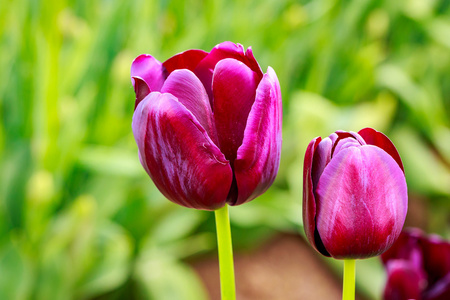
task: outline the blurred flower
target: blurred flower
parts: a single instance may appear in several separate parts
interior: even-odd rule
[[[365,258],[378,255],[385,251],[394,243],[401,231],[407,213],[407,189],[402,162],[396,149],[390,140],[382,133],[370,128],[364,128],[357,133],[338,131],[323,139],[319,137],[312,140],[308,146],[305,155],[303,177],[303,214],[304,230],[309,241],[316,250],[324,255],[340,259],[345,258]]]
[[[387,275],[387,280],[384,292],[384,299],[389,300],[406,300],[410,299],[423,300],[443,300],[450,299],[450,242],[441,239],[438,235],[427,236],[420,230],[415,228],[403,231],[400,235],[398,239],[391,248],[382,254],[381,258],[386,267]]]
[[[275,179],[279,165],[281,146],[282,103],[278,79],[273,69],[269,67],[266,74],[263,73],[250,48],[245,51],[242,45],[225,42],[216,46],[208,53],[201,50],[188,50],[172,57],[163,63],[148,55],[140,55],[133,62],[131,68],[131,78],[136,94],[136,101],[132,127],[139,150],[140,161],[160,191],[170,200],[183,206],[200,209],[213,210],[228,204],[239,205],[255,198],[265,192]]]

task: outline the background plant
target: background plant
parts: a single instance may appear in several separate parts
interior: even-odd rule
[[[419,204],[427,218],[418,225],[449,238],[450,185],[450,2],[443,0],[371,1],[367,0],[261,1],[45,1],[3,0],[0,6],[0,163],[0,299],[116,299],[131,295],[138,299],[206,299],[202,286],[184,260],[194,255],[215,250],[214,222],[209,214],[177,207],[166,200],[149,181],[139,164],[131,130],[134,96],[129,77],[130,62],[140,53],[149,53],[164,60],[175,53],[191,48],[208,49],[227,39],[251,47],[263,70],[270,64],[276,71],[281,84],[284,106],[284,124],[282,161],[277,181],[265,195],[248,204],[230,212],[235,249],[255,247],[277,231],[301,232],[301,195],[302,161],[307,144],[314,136],[324,136],[338,129],[355,130],[369,126],[386,133],[397,147],[404,163],[411,201]],[[382,283],[382,269],[378,261],[370,261],[359,277]],[[358,286],[372,298],[382,293],[379,284],[366,284],[362,280]]]

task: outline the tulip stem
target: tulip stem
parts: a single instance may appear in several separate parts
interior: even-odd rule
[[[234,267],[231,235],[228,205],[226,204],[225,206],[219,209],[215,210],[215,217],[217,234],[219,263],[220,275],[221,297],[222,300],[235,300],[236,298],[235,288]]]
[[[345,300],[354,300],[355,298],[355,260],[353,259],[345,259],[344,262],[343,286],[343,294],[342,299]]]

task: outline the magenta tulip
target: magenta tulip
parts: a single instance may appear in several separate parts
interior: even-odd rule
[[[303,214],[304,230],[309,241],[315,249],[323,255],[341,259],[365,258],[381,254],[391,246],[400,234],[407,213],[407,189],[402,162],[396,149],[390,140],[382,133],[370,128],[364,128],[357,133],[338,131],[323,139],[317,137],[310,142],[307,148],[304,161],[303,180]]]
[[[386,268],[387,274],[387,280],[384,292],[384,300],[406,300],[410,299],[423,300],[445,300],[450,299],[450,243],[435,235],[427,236],[419,229],[409,229],[402,232],[398,239],[391,248],[380,256]]]
[[[280,87],[276,74],[270,66],[264,75],[250,48],[245,51],[243,47],[229,42],[225,42],[213,48],[210,53],[200,50],[190,50],[177,54],[163,63],[148,55],[140,55],[133,61],[131,69],[131,79],[136,95],[135,110],[132,125],[141,163],[158,188],[169,200],[187,207],[208,210],[214,210],[225,205],[240,205],[253,199],[265,192],[273,182],[278,171],[281,147],[281,132],[282,110]]]

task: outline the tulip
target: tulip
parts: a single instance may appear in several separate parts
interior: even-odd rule
[[[399,154],[390,140],[382,133],[370,128],[364,128],[357,133],[338,131],[323,139],[317,137],[310,142],[306,150],[303,174],[303,215],[304,229],[308,240],[319,253],[339,259],[349,259],[366,258],[378,255],[385,251],[395,242],[401,231],[407,212],[407,189],[403,166]]]
[[[280,87],[276,74],[272,68],[268,67],[267,73],[263,73],[250,48],[245,51],[242,45],[225,42],[213,48],[209,53],[201,50],[188,50],[172,57],[163,63],[146,54],[138,56],[133,62],[131,68],[131,80],[136,94],[135,109],[132,124],[133,133],[138,147],[141,164],[164,196],[175,203],[192,208],[207,210],[214,210],[222,207],[227,203],[231,205],[240,205],[253,199],[265,192],[273,182],[278,171],[281,147],[281,129],[282,111]]]
[[[141,163],[157,187],[169,200],[186,207],[207,210],[214,210],[216,222],[218,244],[220,279],[222,299],[235,300],[235,292],[233,259],[228,205],[240,205],[253,199],[265,192],[273,182],[278,171],[281,148],[281,129],[282,111],[280,87],[276,74],[270,66],[264,75],[250,48],[245,51],[241,45],[225,42],[213,48],[209,53],[201,50],[190,50],[177,54],[163,63],[148,55],[140,55],[133,62],[131,68],[131,80],[136,94],[135,109],[132,125],[133,132],[138,148]]]
[[[409,229],[402,232],[400,236],[390,249],[380,256],[386,268],[387,274],[387,279],[384,294],[384,300],[406,300],[410,299],[423,300],[439,300],[450,299],[450,242],[444,240],[436,235],[426,236],[420,229]]]

